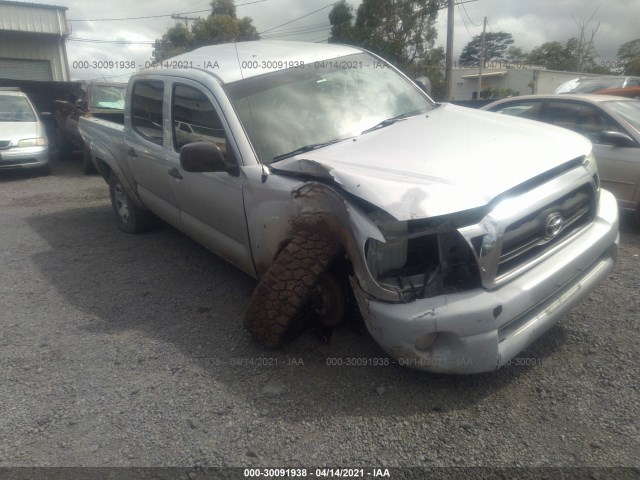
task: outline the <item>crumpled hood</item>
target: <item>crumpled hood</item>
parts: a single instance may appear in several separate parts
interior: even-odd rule
[[[553,168],[590,153],[591,145],[587,139],[570,131],[538,122],[446,104],[429,112],[330,146],[283,160],[272,165],[273,170],[333,180],[348,192],[384,210],[400,221],[443,215],[484,206],[497,196],[514,187]]]

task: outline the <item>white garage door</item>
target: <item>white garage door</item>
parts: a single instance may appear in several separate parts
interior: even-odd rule
[[[53,79],[50,61],[46,60],[30,60],[8,59],[0,58],[0,78],[6,79],[23,80],[29,80],[52,81]]]

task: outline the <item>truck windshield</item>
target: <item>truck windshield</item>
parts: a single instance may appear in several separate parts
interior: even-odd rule
[[[291,152],[310,150],[309,146],[321,146],[358,135],[373,127],[385,126],[385,120],[421,113],[433,107],[433,103],[414,85],[400,75],[386,63],[368,54],[356,54],[306,65],[302,68],[292,68],[237,81],[224,87],[240,118],[261,161],[266,164],[285,158]]]
[[[91,103],[90,107],[94,108],[105,109],[124,110],[126,91],[126,86],[103,86],[93,85],[91,92]]]
[[[35,114],[26,98],[18,96],[10,96],[0,95],[0,122],[36,122],[37,120]]]

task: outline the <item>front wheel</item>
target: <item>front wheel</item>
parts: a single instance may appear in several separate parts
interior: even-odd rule
[[[331,318],[326,324],[331,325],[339,323],[338,317],[344,314],[343,298],[335,298],[341,294],[335,287],[336,284],[326,272],[342,250],[342,246],[337,242],[317,234],[302,230],[291,241],[278,256],[260,282],[253,294],[245,316],[245,327],[252,333],[254,337],[268,348],[279,348],[298,331],[305,312],[314,309],[318,315]],[[324,306],[318,305],[323,297],[332,300]]]
[[[142,209],[134,203],[124,189],[121,182],[114,174],[109,179],[110,196],[113,210],[115,214],[117,226],[121,230],[127,233],[135,234],[150,230],[155,225],[155,218],[151,212]]]

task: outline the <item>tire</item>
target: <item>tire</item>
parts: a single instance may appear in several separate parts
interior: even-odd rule
[[[327,271],[334,260],[342,251],[342,247],[339,243],[314,233],[303,231],[297,234],[278,256],[262,279],[253,294],[246,312],[244,325],[256,339],[270,349],[280,348],[295,335],[304,321],[306,312],[312,310],[311,301],[323,275]]]
[[[109,179],[109,187],[112,206],[115,215],[118,228],[124,232],[132,234],[142,233],[151,229],[155,226],[155,218],[150,211],[143,210],[134,203],[124,189],[120,181],[115,175],[111,175]]]
[[[83,173],[86,175],[94,175],[98,173],[97,169],[95,167],[91,158],[90,148],[86,145],[83,148],[83,158],[82,156]]]

